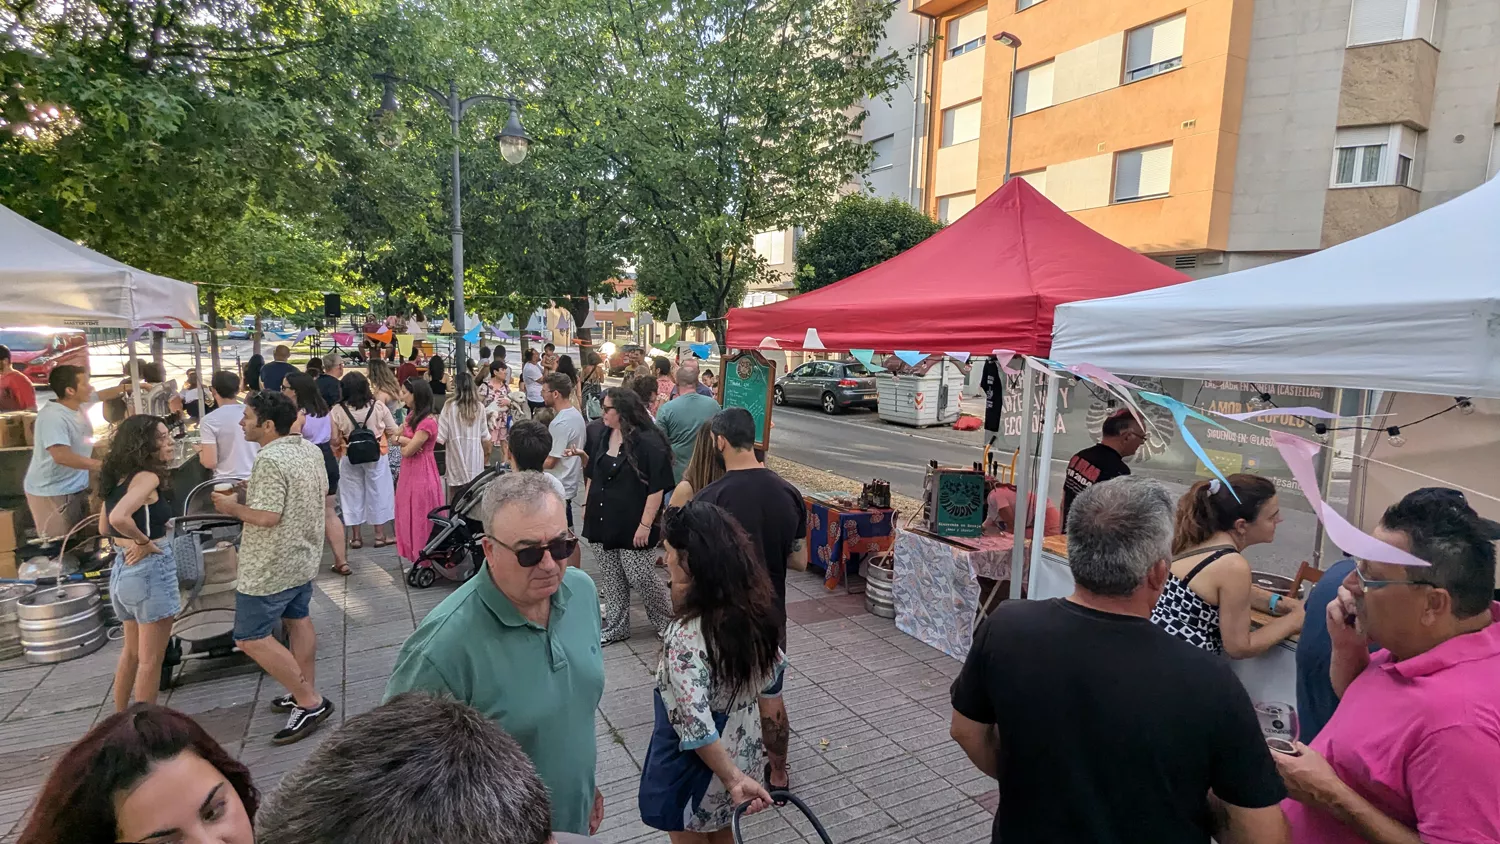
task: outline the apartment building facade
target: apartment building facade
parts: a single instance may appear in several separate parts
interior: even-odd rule
[[[931,56],[924,209],[941,220],[954,221],[1004,182],[1009,134],[1010,175],[1026,179],[1066,211],[1112,239],[1198,276],[1217,274],[1316,250],[1368,233],[1472,188],[1500,168],[1500,1],[1479,0],[916,0],[913,11],[933,19],[939,38]],[[1015,48],[995,39],[1002,31],[1015,36]]]

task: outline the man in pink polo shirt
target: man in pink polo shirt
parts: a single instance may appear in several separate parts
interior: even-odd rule
[[[1500,603],[1493,602],[1496,559],[1491,527],[1466,506],[1420,490],[1387,509],[1373,535],[1430,563],[1424,568],[1360,561],[1328,607],[1327,622],[1333,645],[1330,678],[1341,702],[1328,724],[1298,757],[1276,755],[1291,798],[1283,803],[1295,844],[1338,844],[1360,842],[1415,844],[1500,844],[1500,622]],[[1372,654],[1367,649],[1371,640],[1383,648]]]

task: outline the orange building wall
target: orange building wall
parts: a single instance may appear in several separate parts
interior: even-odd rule
[[[1015,119],[1012,175],[1096,155],[1169,142],[1174,144],[1170,196],[1078,211],[1074,216],[1114,240],[1141,252],[1162,253],[1226,249],[1253,2],[1249,0],[1046,0],[1017,14],[1010,0],[997,0],[988,7],[988,34],[1011,31],[1022,40],[1017,67],[1024,68],[1086,44],[1184,11],[1187,15],[1182,68],[1020,116]],[[986,46],[977,189],[979,201],[1001,186],[1004,173],[1012,50],[992,40]],[[954,5],[939,18],[939,33],[949,17],[981,5],[972,2]],[[935,10],[937,0],[916,7],[925,14]],[[935,49],[935,61],[941,65],[943,50]],[[940,66],[934,84],[942,85]]]

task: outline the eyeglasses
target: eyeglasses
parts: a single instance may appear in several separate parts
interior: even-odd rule
[[[488,534],[484,534],[484,538],[514,554],[520,566],[530,568],[540,564],[545,554],[549,554],[554,561],[561,561],[570,557],[578,545],[578,538],[570,533],[555,538],[544,544],[517,548],[511,546]]]
[[[1395,585],[1422,586],[1435,586],[1435,584],[1416,580],[1384,580],[1368,579],[1360,567],[1356,565],[1355,572],[1363,590],[1367,592],[1376,590]]]
[[[615,410],[615,407],[612,405],[602,405],[601,411],[605,412]]]

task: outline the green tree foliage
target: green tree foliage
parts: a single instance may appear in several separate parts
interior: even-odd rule
[[[879,199],[855,193],[840,200],[829,215],[798,245],[798,269],[796,281],[799,292],[810,292],[879,264],[916,245],[941,229],[941,224],[899,199]]]
[[[526,5],[515,43],[531,58],[528,72],[564,127],[605,155],[610,173],[625,185],[640,290],[663,312],[674,301],[685,315],[707,310],[716,334],[722,337],[723,315],[740,301],[749,283],[768,271],[750,247],[754,233],[814,222],[835,199],[839,189],[869,164],[871,153],[858,137],[861,99],[886,94],[905,74],[902,56],[879,53],[879,43],[891,6],[866,0],[641,0],[544,0]]]

